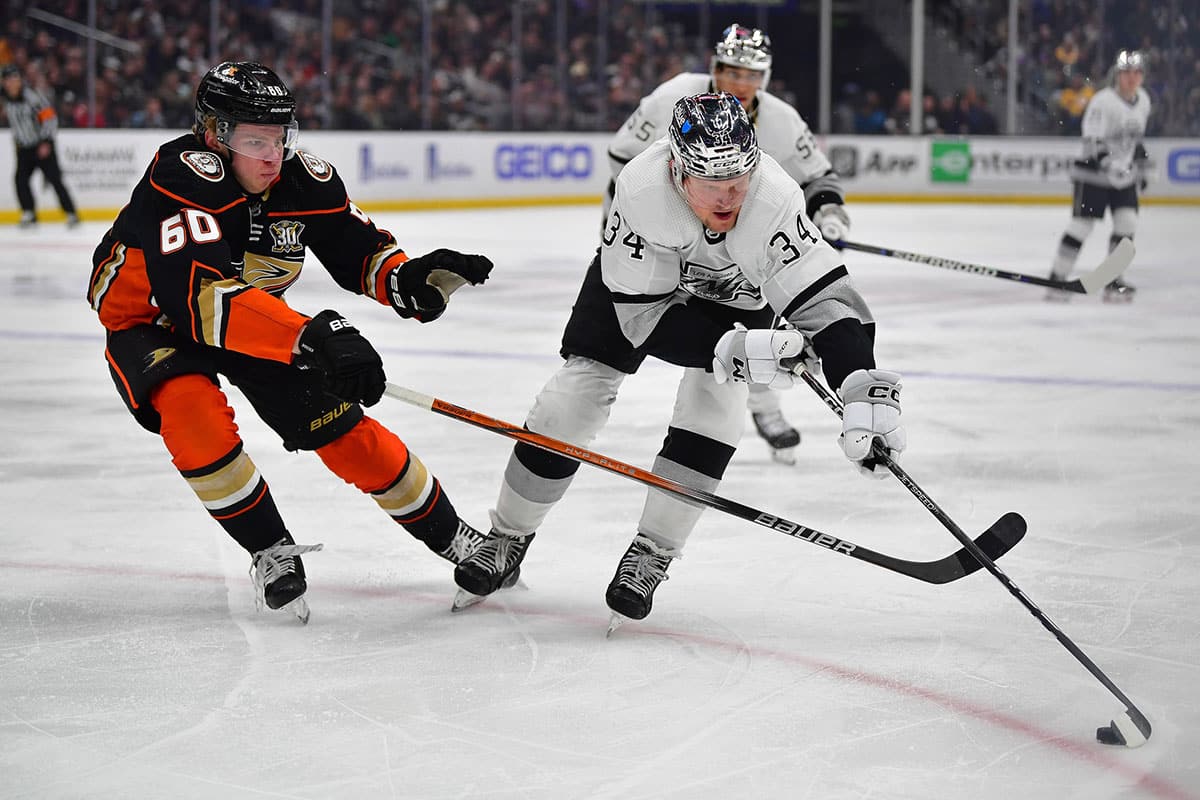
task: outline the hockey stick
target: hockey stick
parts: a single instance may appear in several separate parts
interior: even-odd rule
[[[870,253],[962,272],[1043,286],[1071,292],[1088,294],[1097,292],[1121,274],[1130,264],[1136,251],[1131,240],[1124,237],[1096,269],[1073,280],[1065,281],[1008,271],[993,267],[842,240],[832,243],[834,247]]]
[[[410,404],[608,471],[793,537],[928,583],[943,584],[962,578],[980,569],[981,562],[964,548],[941,559],[925,562],[909,561],[882,554],[840,538],[693,487],[688,486],[614,459],[394,384],[387,383],[384,395]],[[1000,558],[1022,539],[1026,529],[1025,521],[1019,515],[1010,513],[1003,516],[971,543],[975,549],[991,558]]]
[[[976,559],[1004,585],[1074,657],[1120,701],[1126,705],[1125,716],[1133,728],[1120,718],[1111,720],[1110,725],[1097,728],[1096,739],[1105,744],[1121,744],[1132,748],[1140,746],[1150,737],[1152,729],[1148,719],[1093,661],[995,564],[993,559],[973,542],[953,521],[887,453],[877,439],[872,448],[872,456],[886,466],[892,473],[964,546],[964,550]],[[843,413],[842,402],[800,363],[795,370],[831,410],[841,417]],[[1011,512],[1004,517],[1016,516],[1024,529],[1024,520]]]

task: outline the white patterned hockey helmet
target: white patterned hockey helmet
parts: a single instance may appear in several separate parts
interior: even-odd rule
[[[709,71],[715,74],[718,64],[763,72],[761,88],[765,90],[769,81],[773,59],[770,38],[762,30],[755,28],[748,28],[735,23],[725,29],[716,44]]]
[[[668,136],[672,156],[671,172],[676,188],[683,193],[683,176],[722,181],[751,173],[758,166],[760,151],[754,128],[740,102],[731,94],[723,92],[699,94],[682,98],[675,104]]]
[[[1145,59],[1143,54],[1137,50],[1121,50],[1118,53],[1114,63],[1114,69],[1116,72],[1135,71],[1133,70],[1145,72]]]

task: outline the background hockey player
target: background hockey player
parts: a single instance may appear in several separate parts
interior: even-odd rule
[[[774,158],[804,189],[807,213],[828,241],[837,242],[849,234],[850,220],[845,210],[843,188],[827,157],[819,150],[810,129],[798,112],[784,101],[766,91],[771,72],[772,56],[770,39],[763,31],[734,24],[725,29],[714,47],[709,73],[682,73],[668,80],[639,102],[639,106],[613,138],[609,148],[611,178],[603,213],[606,221],[617,177],[626,164],[667,132],[676,101],[703,92],[726,91],[739,99],[754,126],[761,150]],[[800,442],[800,433],[783,417],[778,394],[766,386],[752,386],[748,403],[757,432],[771,445],[773,457],[787,464],[795,461],[794,449]]]
[[[31,185],[33,173],[40,169],[46,181],[53,187],[70,228],[80,223],[74,202],[64,182],[55,147],[55,139],[57,132],[57,117],[53,107],[44,97],[25,84],[19,67],[11,63],[0,70],[0,93],[3,97],[6,116],[12,133],[16,159],[14,182],[18,201],[21,208],[20,227],[31,227],[37,223],[36,203]]]
[[[710,492],[716,489],[744,430],[746,380],[785,388],[795,376],[779,366],[778,359],[799,354],[803,332],[823,360],[826,379],[841,390],[846,405],[843,447],[848,458],[870,468],[871,441],[879,436],[893,453],[905,445],[899,418],[899,374],[874,369],[874,323],[836,251],[824,241],[807,215],[804,192],[773,158],[760,152],[754,129],[742,105],[729,93],[689,96],[676,103],[668,136],[653,143],[622,170],[600,250],[589,268],[561,341],[565,363],[539,393],[525,423],[529,430],[586,447],[604,426],[622,383],[648,355],[683,368],[665,441],[653,464],[654,473]],[[579,463],[519,442],[508,462],[486,542],[455,569],[455,580],[469,597],[493,593],[517,568],[548,512],[568,489]],[[620,617],[641,619],[651,611],[653,593],[695,526],[703,509],[667,493],[650,489],[632,542],[622,557],[605,596],[609,607]],[[796,329],[781,332],[766,327],[777,313]],[[714,349],[717,353],[719,382],[713,375]],[[757,330],[733,330],[738,323]]]
[[[1103,219],[1106,209],[1111,210],[1112,226],[1109,241],[1110,251],[1123,238],[1134,238],[1138,222],[1139,192],[1145,189],[1151,166],[1143,141],[1151,108],[1150,96],[1142,87],[1144,76],[1144,57],[1139,51],[1121,50],[1114,64],[1114,85],[1096,92],[1082,118],[1083,157],[1072,166],[1073,194],[1072,218],[1061,238],[1049,277],[1064,281],[1071,273],[1083,244],[1097,221]],[[1105,301],[1132,301],[1135,288],[1119,277],[1105,287]],[[1050,289],[1046,299],[1067,301],[1071,296],[1067,291]]]
[[[314,450],[327,468],[368,495],[397,522],[442,557],[456,563],[482,534],[461,521],[438,481],[396,435],[361,410],[381,399],[386,379],[380,355],[355,327],[331,309],[310,317],[288,307],[281,295],[297,280],[308,248],[342,288],[391,305],[401,317],[431,322],[445,310],[448,293],[464,283],[483,283],[493,266],[486,257],[441,250],[412,259],[350,201],[333,165],[297,149],[294,96],[273,71],[259,64],[223,62],[201,79],[196,94],[194,131],[163,144],[128,202],[96,250],[88,298],[107,331],[106,359],[118,391],[140,425],[160,435],[177,468],[212,517],[250,554],[261,599],[272,609],[288,605],[306,620],[305,572],[296,546],[279,513],[266,483],[245,451],[218,375],[237,387],[289,450]]]

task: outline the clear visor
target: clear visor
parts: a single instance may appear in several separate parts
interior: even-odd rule
[[[230,135],[222,141],[230,150],[254,159],[268,161],[284,160],[294,154],[298,138],[298,123],[292,122],[285,126],[277,125],[238,124]]]
[[[682,182],[686,199],[692,205],[696,207],[721,210],[731,210],[741,206],[747,195],[752,173],[726,179],[711,179],[685,175]]]
[[[737,66],[732,66],[721,61],[715,75],[718,83],[734,83],[758,86],[762,84],[765,75],[764,71]]]

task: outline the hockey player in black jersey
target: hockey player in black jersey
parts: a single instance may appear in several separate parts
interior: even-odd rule
[[[600,250],[588,269],[562,339],[563,364],[538,395],[524,423],[531,431],[586,448],[606,423],[622,383],[650,356],[675,365],[682,371],[665,440],[654,461],[653,473],[714,493],[743,433],[748,382],[785,389],[796,377],[780,359],[799,356],[805,335],[823,362],[824,374],[845,403],[842,446],[848,459],[870,472],[872,442],[878,440],[894,455],[906,446],[899,405],[900,375],[874,367],[874,321],[840,258],[808,216],[802,188],[760,146],[745,110],[732,94],[702,94],[681,98],[674,107],[668,134],[637,156],[621,171]],[[509,457],[486,542],[455,569],[459,607],[501,588],[518,567],[547,515],[567,491],[579,465],[566,457],[519,442]],[[676,496],[650,488],[632,542],[620,558],[605,597],[615,619],[642,619],[651,611],[654,594],[697,523],[703,508]],[[771,330],[774,315],[785,317],[795,330]]]
[[[483,536],[460,519],[439,481],[396,435],[362,411],[382,398],[386,378],[380,355],[352,324],[332,309],[310,316],[288,306],[281,296],[298,278],[308,249],[343,289],[391,306],[400,316],[430,323],[441,315],[454,288],[486,281],[493,264],[485,257],[441,249],[413,259],[351,202],[333,165],[296,147],[295,101],[288,87],[270,69],[255,63],[225,62],[209,70],[197,86],[194,131],[163,144],[94,255],[88,299],[107,331],[106,358],[118,392],[139,424],[161,436],[174,464],[213,519],[250,554],[259,600],[274,609],[287,606],[307,621],[306,574],[299,554],[321,547],[297,545],[277,509],[266,482],[245,451],[220,379],[237,388],[290,451],[313,450],[329,470],[371,497],[390,516],[434,552],[456,565]]]

